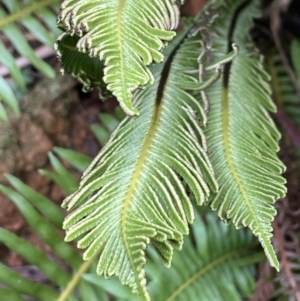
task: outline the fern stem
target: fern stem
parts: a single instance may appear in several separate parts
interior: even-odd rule
[[[86,272],[94,261],[97,256],[102,252],[102,247],[99,252],[96,253],[94,257],[89,260],[84,262],[73,276],[71,280],[68,284],[64,291],[63,290],[61,294],[59,297],[56,301],[66,301],[77,285],[80,280],[81,280],[82,274]]]
[[[56,0],[43,0],[28,6],[21,10],[13,13],[8,16],[0,21],[0,28],[1,28],[7,25],[20,19],[21,18],[25,17],[25,16],[33,13],[37,10],[55,3],[57,3],[60,1]]]

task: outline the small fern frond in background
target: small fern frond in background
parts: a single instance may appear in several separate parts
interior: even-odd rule
[[[104,81],[107,85],[107,89],[111,91],[118,99],[121,106],[127,114],[132,115],[138,114],[138,110],[132,106],[132,93],[137,88],[153,82],[153,77],[147,66],[153,62],[161,62],[163,59],[162,51],[166,43],[175,36],[175,32],[171,31],[177,27],[179,20],[179,9],[175,0],[157,0],[153,1],[143,0],[131,0],[127,1],[111,0],[90,1],[82,0],[65,0],[61,5],[61,10],[59,16],[59,22],[65,29],[68,34],[72,35],[76,35],[80,37],[77,46],[78,50],[104,61],[105,66],[104,71]]]
[[[98,273],[109,277],[116,274],[123,284],[129,285],[144,301],[149,299],[145,286],[146,282],[144,268],[146,262],[145,251],[147,244],[152,243],[166,265],[170,266],[173,248],[181,249],[184,235],[188,234],[188,224],[194,220],[194,211],[182,179],[186,183],[198,204],[204,204],[211,192],[218,190],[209,160],[205,151],[206,143],[200,124],[206,117],[203,109],[195,98],[186,92],[185,88],[199,87],[196,77],[182,74],[183,65],[186,70],[194,70],[198,68],[197,58],[200,52],[199,36],[190,38],[180,45],[190,29],[190,25],[176,37],[164,53],[166,60],[152,69],[155,80],[154,84],[135,94],[134,101],[141,114],[137,117],[126,117],[113,133],[107,143],[86,171],[80,185],[79,190],[65,200],[64,204],[68,210],[79,207],[67,217],[63,225],[67,232],[66,240],[79,238],[78,248],[87,248],[83,256],[87,260],[91,258],[103,247],[97,269]],[[188,50],[189,56],[185,56]]]
[[[105,113],[100,113],[99,116],[99,120],[102,124],[96,123],[95,123],[91,125],[91,129],[98,141],[100,145],[100,146],[104,146],[106,142],[107,142],[111,134],[116,128],[122,119],[123,120],[125,116],[123,111],[122,111],[120,107],[117,107],[114,113],[114,115]]]
[[[246,297],[250,297],[255,287],[255,270],[253,264],[262,258],[262,254],[258,252],[254,253],[250,250],[255,246],[253,238],[250,232],[243,230],[237,231],[233,225],[226,226],[212,213],[208,213],[202,218],[198,214],[191,228],[192,228],[190,236],[185,238],[184,244],[182,250],[174,252],[174,258],[172,262],[172,267],[168,269],[161,265],[157,256],[152,252],[151,260],[147,271],[150,278],[149,291],[153,301],[178,301],[195,300],[208,301],[212,300],[217,301],[242,301]],[[158,286],[162,289],[160,291],[156,290]]]
[[[15,0],[0,0],[0,32],[2,36],[0,43],[0,63],[7,68],[10,74],[20,88],[25,86],[24,80],[19,68],[16,64],[15,59],[6,46],[11,45],[20,56],[27,58],[30,63],[38,70],[42,71],[46,76],[53,77],[55,74],[53,69],[36,55],[34,50],[27,41],[25,36],[25,32],[33,35],[37,40],[43,44],[53,47],[54,42],[59,32],[55,25],[57,4],[59,3],[59,0],[40,0],[42,1],[32,0],[23,1]],[[19,114],[19,109],[17,100],[9,84],[0,76],[0,100],[12,110],[15,114]],[[7,120],[7,115],[0,101],[0,120]]]
[[[273,203],[279,198],[283,197],[286,193],[285,180],[281,175],[285,168],[276,155],[279,149],[278,141],[280,136],[268,112],[277,111],[270,97],[270,89],[267,76],[261,64],[261,58],[254,50],[252,45],[247,37],[252,24],[252,18],[257,17],[259,13],[257,6],[258,1],[242,2],[236,0],[226,4],[220,14],[225,17],[220,19],[210,28],[216,32],[213,41],[213,53],[217,59],[231,49],[231,43],[236,43],[240,49],[239,55],[232,62],[225,65],[221,81],[207,91],[211,101],[211,111],[209,117],[209,122],[205,132],[208,142],[208,148],[211,153],[211,161],[215,171],[220,190],[211,200],[211,207],[218,212],[221,219],[233,222],[236,227],[248,226],[260,241],[271,264],[279,270],[279,265],[271,243],[272,229],[271,223],[276,213]]]

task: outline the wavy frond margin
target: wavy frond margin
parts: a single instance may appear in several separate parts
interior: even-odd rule
[[[165,51],[166,61],[152,69],[155,80],[154,84],[135,94],[134,102],[140,111],[140,116],[132,118],[126,117],[113,133],[108,142],[91,164],[84,174],[79,190],[65,200],[63,205],[70,209],[79,207],[65,219],[64,227],[67,231],[66,240],[73,240],[79,237],[78,248],[87,248],[84,254],[84,259],[89,260],[100,248],[104,248],[98,264],[97,272],[107,277],[118,276],[123,284],[128,285],[140,296],[141,300],[149,300],[146,285],[144,266],[146,262],[145,251],[148,244],[152,243],[165,264],[169,267],[174,248],[180,249],[183,242],[183,236],[189,233],[188,223],[194,221],[194,211],[185,184],[199,205],[205,203],[211,192],[218,189],[209,160],[205,150],[206,143],[200,124],[206,118],[204,110],[196,99],[185,91],[186,87],[199,87],[196,77],[181,72],[198,69],[197,58],[200,52],[199,36],[190,38],[180,45],[192,26],[188,26]]]
[[[76,35],[80,37],[76,47],[81,51],[87,53],[92,57],[97,57],[101,60],[104,60],[105,67],[103,80],[107,85],[107,89],[111,91],[116,96],[119,101],[121,106],[128,115],[138,115],[138,110],[132,106],[132,93],[136,88],[144,86],[149,83],[153,83],[153,76],[146,66],[154,62],[163,62],[163,56],[161,52],[165,46],[165,44],[173,38],[176,34],[172,30],[177,28],[179,20],[179,9],[176,0],[155,0],[151,1],[145,0],[94,0],[90,1],[84,0],[65,0],[61,5],[61,10],[58,18],[59,22],[65,29],[68,34],[72,35]]]
[[[236,227],[246,226],[250,228],[260,241],[271,264],[278,269],[279,265],[277,258],[271,243],[272,231],[271,223],[276,213],[273,205],[276,200],[286,194],[285,179],[280,175],[284,172],[285,167],[276,155],[279,149],[278,142],[280,135],[268,112],[275,112],[276,108],[270,97],[269,76],[265,73],[261,60],[261,56],[255,51],[248,34],[252,24],[252,18],[259,16],[258,1],[233,1],[229,4],[226,4],[220,13],[222,17],[211,27],[215,34],[213,41],[213,49],[216,60],[229,50],[233,41],[240,46],[240,52],[238,57],[224,67],[222,80],[212,88],[207,90],[211,103],[211,111],[209,117],[209,123],[205,131],[207,136],[211,162],[215,171],[220,190],[210,201],[212,209],[217,210],[221,219],[233,222]],[[224,40],[228,41],[226,46]]]

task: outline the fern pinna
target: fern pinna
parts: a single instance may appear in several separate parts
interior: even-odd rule
[[[129,115],[139,112],[139,116],[125,118],[111,136],[108,142],[85,172],[78,190],[64,201],[64,207],[75,210],[65,219],[64,226],[67,232],[66,240],[78,239],[78,247],[87,249],[83,255],[86,260],[101,252],[97,272],[108,277],[116,274],[123,284],[129,285],[141,300],[149,300],[144,269],[146,262],[145,250],[151,242],[165,265],[170,266],[174,248],[181,249],[183,242],[183,236],[189,233],[188,223],[194,220],[193,200],[199,205],[210,204],[213,210],[217,210],[221,219],[232,222],[237,227],[248,226],[259,239],[271,264],[278,269],[278,263],[270,240],[272,232],[271,224],[275,211],[272,205],[276,199],[285,195],[284,179],[281,175],[285,168],[277,157],[279,135],[268,113],[276,109],[270,99],[268,78],[261,65],[261,58],[256,52],[247,34],[251,27],[253,16],[257,16],[257,1],[235,1],[213,6],[221,18],[212,24],[186,25],[164,52],[165,61],[151,68],[151,76],[146,80],[130,86],[130,90],[142,84],[149,83],[144,90],[138,90],[134,93],[132,106],[124,79],[123,58],[118,52],[111,62],[100,41],[107,39],[107,33],[100,30],[100,37],[91,39],[91,43],[99,42],[99,48],[95,43],[89,51],[90,55],[103,51],[99,58],[105,58],[104,79]],[[70,34],[84,35],[77,42],[78,51],[86,51],[82,44],[89,45],[89,36],[95,34],[92,24],[97,23],[97,12],[84,20],[83,7],[88,12],[95,1],[88,2],[64,1],[61,18]],[[101,9],[108,7],[107,13],[117,13],[123,18],[127,12],[124,6],[108,5],[102,0]],[[109,74],[110,66],[115,71],[113,81],[120,73],[118,93],[110,86]],[[141,65],[143,56],[138,48],[133,47],[129,59],[138,56],[137,62]],[[194,27],[209,39],[203,42],[201,33],[194,35]],[[212,82],[216,81],[222,70],[221,79],[213,86],[204,91]],[[146,2],[142,0],[135,4],[143,8]],[[78,8],[78,18],[72,23],[76,28],[69,25],[76,15]],[[154,1],[163,7],[167,1]],[[139,37],[139,30],[133,30],[134,35]],[[135,73],[138,69],[134,64],[131,71]],[[126,80],[135,82],[135,76]],[[149,61],[144,60],[144,69]],[[113,45],[107,41],[108,49]],[[152,86],[150,77],[155,79]],[[204,20],[211,20],[204,15]]]

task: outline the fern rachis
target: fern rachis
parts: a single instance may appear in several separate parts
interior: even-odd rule
[[[193,69],[197,66],[198,47],[191,51],[195,60],[185,59],[184,49],[189,49],[191,44],[200,46],[198,38],[192,38],[181,47],[181,43],[191,27],[187,27],[178,37],[165,53],[167,59],[164,64],[153,67],[153,73],[156,80],[153,85],[136,94],[135,103],[140,112],[140,116],[133,118],[127,117],[112,135],[109,141],[85,173],[80,190],[66,200],[65,204],[69,208],[81,206],[66,219],[64,226],[67,230],[67,239],[74,239],[81,233],[90,231],[79,243],[79,247],[88,247],[84,258],[91,258],[99,247],[104,246],[98,267],[98,272],[107,276],[118,275],[122,283],[131,285],[134,291],[138,291],[142,299],[148,299],[145,289],[145,281],[143,267],[145,260],[144,251],[148,243],[152,242],[165,263],[169,265],[174,247],[181,248],[184,234],[188,234],[187,222],[192,222],[194,218],[193,208],[179,177],[183,178],[193,193],[198,204],[204,204],[211,190],[216,191],[217,187],[207,155],[201,146],[205,143],[199,124],[193,121],[193,115],[188,112],[193,111],[202,119],[203,110],[197,100],[183,90],[177,76],[180,66],[183,61]],[[196,84],[195,77],[187,76],[185,81]],[[93,196],[83,203],[91,192]],[[118,245],[117,252],[111,253]],[[176,92],[176,100],[171,96]],[[115,166],[109,166],[113,161]],[[178,156],[178,152],[184,155]]]
[[[208,93],[212,101],[212,108],[209,122],[206,132],[209,148],[212,152],[211,160],[221,189],[212,200],[211,204],[213,209],[218,211],[221,218],[227,220],[232,220],[237,227],[248,226],[260,240],[272,265],[278,269],[278,262],[270,241],[272,229],[271,222],[276,212],[272,205],[278,198],[284,196],[286,190],[284,186],[285,180],[280,174],[284,171],[284,166],[277,157],[279,134],[267,111],[275,111],[274,105],[271,101],[269,93],[270,89],[267,83],[268,78],[262,67],[259,55],[253,51],[250,55],[251,44],[241,32],[240,28],[250,29],[252,23],[251,16],[257,12],[256,4],[246,1],[242,3],[235,2],[224,6],[223,14],[228,16],[228,24],[225,28],[229,31],[224,30],[224,19],[219,27],[216,23],[216,37],[228,36],[227,47],[216,38],[213,42],[216,57],[227,51],[234,40],[240,47],[240,53],[234,61],[227,64],[224,68],[222,82],[217,83],[214,89],[209,89]]]

